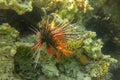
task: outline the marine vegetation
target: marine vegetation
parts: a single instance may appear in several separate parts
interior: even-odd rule
[[[93,10],[100,8],[100,6],[109,0],[99,0],[95,1],[91,0],[0,0],[0,80],[111,80],[111,75],[109,75],[110,71],[111,66],[118,61],[111,55],[107,55],[107,53],[102,50],[104,46],[103,38],[99,38],[98,33],[90,30],[87,28],[91,25],[85,25],[87,21],[92,21],[93,26],[99,22],[99,20],[94,23],[94,20],[91,20],[91,17],[96,18],[100,20],[103,15],[96,16]],[[103,22],[106,23],[102,17]],[[109,18],[105,18],[106,21]]]

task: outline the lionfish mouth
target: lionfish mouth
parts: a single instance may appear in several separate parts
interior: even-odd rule
[[[72,53],[72,51],[66,50],[66,42],[65,33],[63,29],[64,28],[69,24],[67,23],[58,24],[56,27],[54,21],[51,21],[51,22],[47,19],[48,20],[43,20],[41,24],[41,27],[38,29],[34,29],[34,31],[36,34],[38,38],[38,42],[37,43],[33,45],[32,49],[37,49],[38,51],[36,52],[39,52],[35,54],[40,55],[39,53],[40,53],[41,48],[44,42],[45,44],[46,42],[47,48],[47,50],[46,48],[48,54],[51,55],[52,53],[52,48],[56,49],[55,50],[55,52],[58,60],[60,57],[60,53],[62,53],[66,56],[70,56]],[[38,57],[36,60],[37,63],[38,59]]]

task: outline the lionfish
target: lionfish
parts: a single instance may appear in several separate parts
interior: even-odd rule
[[[63,29],[69,24],[67,23],[66,22],[61,24],[61,23],[56,26],[53,24],[55,24],[54,21],[52,21],[50,22],[48,18],[47,20],[43,20],[41,24],[41,28],[40,26],[39,29],[34,29],[34,31],[36,34],[38,38],[38,42],[37,43],[33,45],[32,49],[36,49],[39,50],[35,52],[39,52],[35,54],[37,55],[36,58],[36,62],[38,61],[40,53],[41,48],[44,42],[45,43],[46,43],[47,46],[46,47],[47,52],[50,56],[52,54],[52,50],[54,47],[57,58],[58,60],[60,57],[60,53],[62,53],[66,56],[70,56],[72,53],[72,51],[66,49],[66,44],[65,31]]]

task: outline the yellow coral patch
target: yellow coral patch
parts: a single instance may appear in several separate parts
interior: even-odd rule
[[[80,48],[82,44],[84,39],[81,39],[77,41],[72,42],[74,41],[68,41],[67,44],[67,48],[71,50],[74,50]]]

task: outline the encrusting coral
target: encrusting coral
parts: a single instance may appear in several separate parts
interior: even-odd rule
[[[108,72],[109,67],[111,63],[115,63],[118,61],[116,60],[117,59],[111,58],[111,56],[107,55],[103,55],[102,58],[99,59],[93,63],[90,64],[86,66],[86,71],[88,71],[88,72],[91,76],[92,77],[96,77],[97,79],[98,80],[103,80],[105,76]]]
[[[27,12],[31,12],[32,10],[32,0],[23,0],[25,1],[21,0],[17,1],[19,0],[0,0],[0,9],[11,9],[15,11],[20,15],[21,15]]]
[[[32,4],[36,4],[38,6],[36,7],[42,8],[42,9],[46,14],[50,12],[50,13],[54,12],[58,14],[60,17],[65,19],[66,18],[69,20],[73,19],[75,16],[75,18],[79,18],[79,20],[82,20],[82,17],[85,17],[80,15],[85,15],[83,14],[93,10],[94,8],[90,5],[89,0],[45,0],[47,1],[41,0],[36,0],[32,2],[34,3]]]
[[[31,1],[33,0],[8,0],[10,1],[4,0],[0,0],[0,9],[11,9],[16,11],[18,15],[22,16],[26,20],[31,19],[24,15],[30,15],[28,14],[23,15],[25,14],[24,13],[33,11],[31,10],[33,6],[36,10],[36,5],[38,10],[42,9],[45,14],[41,17],[45,17],[47,16],[51,17],[46,19],[42,18],[42,20],[38,24],[33,22],[33,23],[38,26],[29,25],[32,26],[32,30],[26,34],[18,36],[19,32],[15,29],[13,28],[14,26],[10,27],[12,24],[3,23],[0,27],[0,47],[1,45],[0,52],[0,79],[5,80],[5,79],[22,80],[94,80],[92,79],[99,80],[104,80],[105,77],[109,70],[109,67],[113,64],[117,62],[117,60],[108,55],[104,55],[101,50],[103,46],[103,44],[101,40],[96,38],[96,33],[92,31],[87,31],[84,26],[82,22],[84,16],[82,15],[87,15],[87,11],[92,10],[94,10],[93,9],[89,3],[89,0],[37,0]],[[58,52],[57,57],[61,56],[60,59],[56,60],[56,54],[54,54]],[[24,21],[23,21],[26,25],[30,23]],[[33,17],[35,16],[37,15],[33,15]],[[6,22],[8,21],[10,20],[6,20]],[[35,34],[32,33],[35,32]]]
[[[6,79],[10,80],[14,79],[12,80],[21,80],[18,76],[17,78],[13,72],[14,70],[14,59],[13,58],[16,53],[16,50],[17,48],[15,44],[16,37],[18,36],[19,32],[13,28],[10,28],[12,27],[8,24],[6,23],[2,23],[4,24],[0,25],[0,79],[2,80],[6,80]]]

